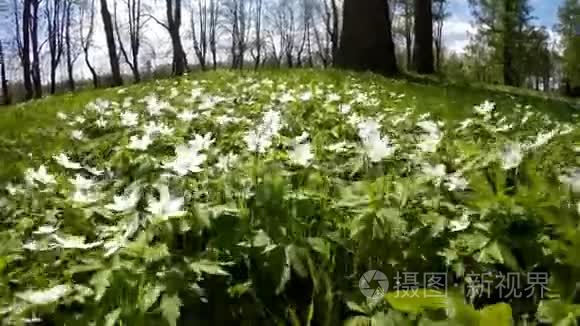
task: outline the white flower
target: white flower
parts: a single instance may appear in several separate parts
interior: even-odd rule
[[[246,143],[249,151],[257,153],[265,153],[268,148],[272,145],[272,139],[268,134],[262,133],[258,131],[253,130],[246,133],[243,139]]]
[[[76,189],[83,190],[91,189],[94,185],[95,183],[93,180],[86,178],[79,174],[77,174],[74,179],[69,179],[70,183],[74,185]]]
[[[164,164],[164,168],[172,170],[180,176],[184,176],[189,173],[195,173],[203,171],[200,166],[202,164],[207,160],[207,155],[199,153],[199,148],[192,146],[180,145],[175,148],[176,157],[174,161]]]
[[[185,110],[181,112],[177,115],[177,117],[178,119],[184,122],[190,122],[198,116],[197,114],[193,113],[193,111],[189,110]]]
[[[48,235],[53,233],[57,231],[59,229],[54,226],[48,225],[47,225],[39,227],[36,231],[31,232],[35,235]]]
[[[126,111],[126,112],[121,113],[120,117],[121,119],[121,125],[125,127],[129,127],[136,126],[138,123],[139,114],[129,111]]]
[[[311,100],[313,96],[313,93],[309,91],[302,93],[299,100],[306,102]]]
[[[512,143],[505,146],[500,153],[500,157],[501,161],[502,169],[509,170],[518,167],[523,159],[523,155],[522,150],[520,144],[516,143]]]
[[[295,100],[294,96],[288,93],[285,93],[281,95],[278,100],[281,102],[279,103],[286,104],[292,102],[296,101]]]
[[[128,147],[129,149],[138,150],[143,150],[141,151],[147,150],[147,149],[153,142],[153,141],[147,133],[140,138],[137,136],[132,136],[130,137],[130,141]]]
[[[364,141],[369,138],[379,136],[380,134],[380,125],[376,120],[370,119],[365,119],[357,124],[359,137]]]
[[[84,124],[86,120],[83,116],[78,116],[75,118],[75,122],[79,124]]]
[[[57,243],[61,248],[68,249],[83,249],[83,250],[95,248],[101,246],[103,243],[103,241],[99,241],[91,243],[85,243],[85,237],[83,236],[63,235],[62,237],[56,234],[53,234],[52,237]]]
[[[90,190],[78,190],[78,189],[73,192],[71,199],[74,202],[82,204],[88,204],[93,203],[99,200],[99,198],[98,194]]]
[[[58,164],[67,169],[77,170],[82,168],[82,166],[78,163],[71,161],[66,154],[62,153],[58,154],[60,155],[54,155],[53,158],[57,163]]]
[[[445,181],[445,185],[449,191],[454,191],[458,190],[461,191],[466,190],[469,184],[467,180],[459,173],[455,173],[448,176],[447,175],[447,180]]]
[[[113,196],[113,203],[105,206],[106,209],[117,212],[127,212],[133,210],[137,205],[140,199],[141,195],[139,188],[134,188],[132,191],[125,195],[117,196]]]
[[[68,119],[68,115],[62,112],[58,112],[57,115],[58,119],[62,120],[66,120]]]
[[[106,120],[102,117],[101,117],[95,121],[96,126],[100,128],[105,128],[108,124],[107,120]]]
[[[86,171],[95,176],[100,176],[104,174],[104,171],[96,168],[90,167],[83,167]]]
[[[71,138],[75,140],[82,140],[84,138],[84,134],[82,130],[73,130],[71,134]]]
[[[56,184],[56,180],[54,176],[48,173],[46,167],[42,164],[36,171],[33,169],[27,169],[25,173],[25,178],[29,184],[34,184],[35,181],[39,182],[43,184]]]
[[[342,104],[337,108],[339,108],[339,112],[344,115],[346,115],[350,113],[352,109],[352,106],[349,104]]]
[[[184,197],[176,198],[172,198],[169,192],[169,189],[167,185],[162,185],[157,188],[159,192],[159,201],[152,198],[148,200],[149,205],[146,210],[151,213],[155,217],[165,220],[172,217],[177,217],[182,216],[186,214],[186,212],[182,210],[184,202]]]
[[[193,140],[189,141],[189,144],[192,148],[193,149],[197,151],[206,150],[210,148],[210,146],[216,141],[212,138],[212,134],[211,132],[204,135],[195,134]]]
[[[261,127],[263,130],[272,136],[277,135],[282,127],[282,121],[280,112],[272,110],[266,111],[263,117],[263,121]]]
[[[429,120],[424,120],[426,121],[421,121],[416,124],[427,133],[431,135],[439,135],[441,132],[437,123],[434,122]]]
[[[527,148],[532,149],[533,149],[544,146],[545,145],[558,134],[558,130],[552,130],[547,132],[543,132],[537,135],[536,138],[535,142],[527,146]]]
[[[445,178],[446,174],[446,169],[445,165],[441,164],[433,165],[427,164],[423,164],[422,171],[424,175],[431,179],[435,179],[435,184],[439,185],[442,179]]]
[[[346,152],[347,150],[346,148],[348,144],[347,143],[343,141],[344,142],[341,142],[326,146],[326,148],[328,151],[340,153],[341,152]]]
[[[328,103],[337,102],[341,100],[341,96],[335,93],[329,93],[326,100]]]
[[[436,152],[439,145],[441,141],[441,138],[436,135],[425,135],[424,137],[423,135],[421,142],[418,143],[417,146],[421,152],[428,153],[432,153]]]
[[[495,107],[495,103],[487,100],[485,102],[480,105],[474,107],[474,109],[476,112],[477,113],[484,116],[489,116],[493,111]]]
[[[154,136],[158,134],[163,135],[169,135],[173,133],[174,129],[168,126],[162,122],[157,123],[153,121],[149,121],[147,125],[144,126],[144,133],[150,137]]]
[[[157,97],[153,95],[149,95],[151,96],[148,96],[144,99],[146,104],[146,109],[151,116],[157,116],[161,114],[162,110],[167,110],[171,108],[171,107],[168,103],[163,101],[159,101]]]
[[[364,146],[367,154],[371,162],[379,162],[386,158],[391,157],[395,151],[395,147],[391,145],[390,140],[388,136],[381,138],[380,135],[375,135],[363,141]]]
[[[288,152],[289,157],[292,162],[298,165],[307,166],[314,157],[311,148],[311,144],[307,143],[299,144],[294,147],[294,149]]]
[[[72,291],[71,287],[68,285],[58,285],[51,288],[44,290],[28,290],[23,292],[19,292],[14,295],[23,300],[33,304],[39,305],[43,305],[52,303],[56,302],[65,296]]]
[[[226,172],[229,171],[230,167],[231,167],[236,164],[239,158],[238,155],[232,153],[228,153],[228,154],[220,156],[216,165],[217,168],[221,170]]]
[[[471,223],[469,219],[469,215],[468,213],[464,213],[459,220],[450,220],[449,223],[449,228],[451,232],[457,232],[465,230],[469,227]]]
[[[567,175],[563,175],[559,177],[559,180],[563,183],[569,186],[574,193],[580,193],[580,168],[575,168],[577,169],[570,169],[569,173]]]

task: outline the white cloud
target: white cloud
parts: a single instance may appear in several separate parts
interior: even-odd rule
[[[454,52],[460,53],[464,52],[464,48],[468,45],[470,37],[476,30],[468,21],[453,17],[451,17],[444,25],[443,38],[444,44],[447,49]]]

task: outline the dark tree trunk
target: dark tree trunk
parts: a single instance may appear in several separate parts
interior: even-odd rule
[[[392,38],[390,18],[388,14],[388,2],[381,0],[369,0],[365,1],[357,0],[344,0],[344,18],[342,35],[337,57],[337,65],[343,68],[357,70],[368,70],[388,75],[392,75],[398,72],[396,61],[394,44]]]
[[[123,82],[120,71],[119,59],[117,53],[111,16],[107,6],[107,0],[101,0],[101,11],[105,34],[107,43],[109,58],[111,69],[111,82],[112,86],[119,86],[123,84]]]
[[[38,30],[39,20],[38,13],[40,2],[40,0],[33,0],[32,3],[31,31],[30,35],[32,46],[33,61],[32,66],[32,77],[34,89],[34,98],[42,98],[42,84],[40,66],[40,52],[38,36]]]
[[[430,74],[434,73],[433,37],[433,27],[432,4],[432,0],[415,0],[415,37],[414,64],[418,72],[422,74]]]
[[[171,37],[173,52],[173,71],[174,75],[181,76],[187,71],[187,64],[185,52],[184,52],[180,35],[181,17],[182,17],[181,12],[182,9],[181,0],[166,0],[166,6],[168,25],[168,31]]]
[[[2,43],[0,39],[0,76],[2,92],[3,104],[5,105],[9,105],[11,101],[9,93],[8,83],[6,75],[5,62],[5,58]]]
[[[68,2],[66,10],[66,23],[65,21],[66,27],[65,34],[66,50],[67,62],[68,84],[69,90],[74,93],[75,87],[75,83],[73,70],[74,66],[74,61],[72,51],[71,37],[70,33],[71,21],[72,6],[72,2]]]
[[[504,10],[505,10],[503,18],[504,22],[503,31],[503,70],[504,84],[507,85],[512,86],[516,85],[516,81],[514,77],[513,64],[513,41],[512,39],[514,26],[513,21],[513,0],[504,0]]]
[[[22,56],[23,76],[25,91],[25,99],[29,100],[33,98],[33,89],[31,77],[30,45],[31,6],[31,0],[24,0],[23,6],[22,33],[23,46],[22,51]]]

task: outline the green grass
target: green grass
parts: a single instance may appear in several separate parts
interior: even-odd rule
[[[288,81],[290,85],[309,84],[316,82],[329,82],[340,86],[355,77],[363,85],[378,84],[381,91],[407,94],[400,104],[416,108],[420,112],[431,112],[443,119],[461,119],[471,114],[473,106],[487,100],[495,101],[501,110],[509,112],[517,104],[532,106],[531,110],[548,113],[555,119],[563,121],[577,121],[578,108],[579,102],[563,98],[546,97],[540,92],[528,91],[515,94],[513,89],[507,89],[496,86],[485,87],[443,83],[437,81],[415,78],[396,80],[386,78],[372,74],[353,74],[332,70],[323,71],[317,70],[282,70],[284,71],[242,72],[245,76],[259,76]],[[99,97],[121,98],[116,89],[100,89],[50,97],[4,108],[0,112],[0,182],[19,176],[24,166],[29,166],[31,162],[40,162],[50,154],[69,146],[74,146],[74,142],[44,130],[56,123],[56,112],[74,113],[82,111],[86,104]],[[126,94],[137,98],[144,95],[155,85],[167,85],[173,83],[173,79],[129,86]],[[193,74],[186,78],[214,80],[218,77],[228,76],[233,77],[229,71],[219,71]]]

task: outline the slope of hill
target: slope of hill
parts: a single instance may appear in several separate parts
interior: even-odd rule
[[[258,324],[365,324],[371,321],[399,324],[448,320],[457,323],[510,325],[512,317],[533,316],[542,322],[555,323],[576,317],[575,286],[580,279],[578,260],[580,208],[580,119],[571,102],[454,86],[442,87],[332,71],[281,71],[242,74],[223,72],[45,99],[0,111],[0,317],[6,324],[40,320],[50,324],[85,325],[90,324],[172,325],[241,323]]]

